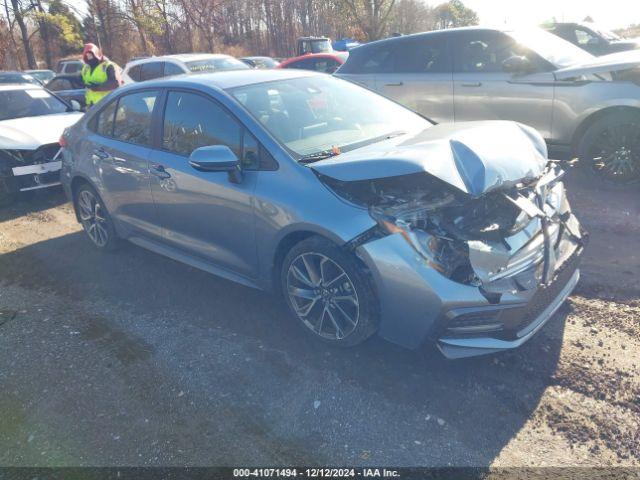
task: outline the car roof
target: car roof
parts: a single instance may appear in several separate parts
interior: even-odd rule
[[[211,87],[223,90],[280,80],[324,75],[324,74],[307,70],[295,69],[249,69],[247,70],[235,70],[193,75],[182,75],[174,78],[168,77],[164,79],[152,80],[136,83],[122,87],[118,90],[127,90],[140,88],[167,87],[177,87],[200,86]]]
[[[31,70],[24,70],[25,73],[32,73],[49,72],[53,72],[53,70],[47,69],[35,69]]]
[[[495,31],[506,32],[513,31],[513,28],[488,26],[469,26],[467,27],[461,27],[421,32],[405,35],[390,37],[367,43],[360,45],[350,50],[350,52],[360,49],[370,48],[377,45],[381,45],[387,42],[401,42],[426,36],[432,36],[447,35],[458,32],[489,31]]]
[[[189,53],[185,54],[176,54],[166,55],[147,57],[130,61],[126,65],[125,67],[157,61],[163,61],[170,59],[183,62],[213,59],[229,58],[231,56],[224,54],[196,53]]]
[[[22,90],[37,89],[43,89],[43,87],[39,85],[34,84],[16,83],[15,84],[9,83],[4,84],[0,84],[0,91]]]

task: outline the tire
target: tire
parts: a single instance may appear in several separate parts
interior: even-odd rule
[[[314,236],[295,245],[284,258],[281,271],[281,290],[287,304],[298,324],[315,338],[332,345],[348,347],[360,344],[376,332],[378,325],[378,302],[370,279],[356,258],[326,239]]]
[[[580,140],[578,147],[578,156],[581,168],[591,177],[604,184],[619,187],[624,187],[634,185],[640,182],[640,116],[627,113],[619,114],[612,113],[597,120],[587,129]]]
[[[117,236],[113,222],[102,200],[93,187],[85,183],[78,188],[75,195],[75,207],[84,230],[94,246],[99,249],[105,251],[115,251],[120,245],[120,240]]]

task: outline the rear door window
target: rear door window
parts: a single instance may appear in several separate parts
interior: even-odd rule
[[[95,122],[95,131],[100,135],[107,137],[111,137],[113,133],[113,124],[114,116],[117,105],[117,100],[111,102],[100,111],[97,115]]]
[[[163,76],[163,70],[164,62],[149,62],[141,65],[142,68],[140,77],[140,81],[144,81],[159,78]]]
[[[122,96],[119,100],[115,115],[113,133],[113,138],[124,142],[145,145],[151,145],[151,126],[152,114],[156,99],[158,95],[158,91],[143,91]]]
[[[450,73],[452,70],[452,63],[446,39],[440,35],[428,35],[421,38],[417,38],[398,42],[398,50],[401,54],[396,57],[394,71],[400,73]]]
[[[345,71],[345,73],[388,73],[393,71],[394,65],[394,60],[395,42],[388,42],[374,48],[365,49],[361,54],[347,60],[347,64],[352,64],[353,72]],[[355,59],[355,65],[351,62]]]
[[[134,65],[129,69],[127,74],[130,78],[136,82],[139,82],[141,79],[141,65]]]
[[[316,63],[314,58],[305,58],[307,59],[302,59],[294,62],[286,66],[286,68],[302,69],[309,70],[315,70],[316,66],[315,67]]]

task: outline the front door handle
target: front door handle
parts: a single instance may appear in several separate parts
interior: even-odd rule
[[[480,82],[469,82],[467,83],[462,83],[461,86],[466,87],[479,87],[483,84]]]
[[[171,173],[167,172],[164,166],[160,164],[152,164],[151,167],[151,173],[160,179],[166,179],[171,178]]]
[[[404,84],[401,80],[400,82],[394,83],[388,83],[384,85],[386,86],[403,86]]]

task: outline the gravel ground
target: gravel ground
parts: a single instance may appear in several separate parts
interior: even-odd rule
[[[352,351],[336,350],[315,343],[294,326],[283,306],[265,293],[236,285],[130,245],[113,255],[96,252],[84,237],[61,192],[49,192],[0,212],[0,466],[219,465],[292,465],[507,466],[640,466],[640,205],[637,192],[610,192],[570,178],[569,187],[575,210],[592,236],[584,260],[581,282],[573,295],[538,335],[517,352],[460,361],[446,361],[431,346],[409,352],[375,338]]]

